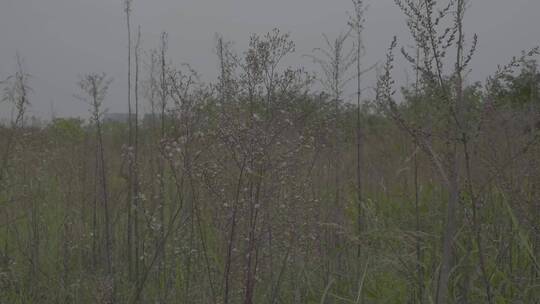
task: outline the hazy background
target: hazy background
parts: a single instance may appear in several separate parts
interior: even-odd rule
[[[17,51],[25,58],[25,67],[33,76],[31,82],[34,92],[31,97],[32,107],[31,114],[49,118],[53,110],[57,116],[87,116],[87,106],[72,97],[77,91],[77,76],[89,72],[105,72],[114,78],[106,105],[112,112],[126,112],[127,38],[122,0],[0,0],[0,78],[4,78],[15,70],[15,55]],[[351,10],[352,4],[349,0],[140,0],[134,0],[132,22],[134,34],[138,24],[142,26],[144,50],[157,47],[161,31],[169,32],[169,54],[175,63],[189,63],[208,81],[215,80],[217,72],[217,61],[214,51],[214,33],[220,33],[228,40],[235,41],[235,50],[245,51],[250,33],[264,33],[275,27],[290,33],[297,46],[297,52],[292,61],[295,65],[303,65],[314,71],[310,59],[301,56],[310,53],[313,48],[323,46],[322,32],[331,36],[346,28],[347,17],[346,12]],[[497,64],[504,63],[522,50],[540,43],[540,0],[473,0],[467,16],[469,39],[475,31],[480,37],[478,52],[472,63],[474,71],[469,80],[482,80],[496,69]],[[365,41],[368,54],[364,60],[366,65],[384,59],[384,53],[393,35],[406,39],[407,35],[403,16],[392,0],[371,0],[366,24]],[[405,79],[405,66],[401,65],[396,72]],[[7,115],[5,106],[0,108],[2,118]],[[374,81],[370,75],[367,86]]]

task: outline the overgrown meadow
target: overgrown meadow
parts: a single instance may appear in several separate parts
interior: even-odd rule
[[[155,49],[142,50],[140,32],[131,27],[132,2],[125,1],[128,76],[125,121],[105,120],[111,79],[105,74],[85,73],[73,88],[77,100],[87,103],[91,119],[57,118],[45,124],[32,124],[27,113],[40,94],[32,94],[32,79],[19,58],[16,72],[0,84],[5,102],[11,106],[11,120],[0,128],[0,303],[210,303],[214,304],[303,303],[540,303],[540,76],[537,63],[539,48],[529,49],[499,65],[498,72],[480,83],[467,78],[476,54],[477,37],[467,33],[463,25],[468,1],[396,0],[407,19],[410,37],[389,38],[389,47],[378,65],[364,61],[363,35],[366,7],[362,0],[352,0],[350,19],[344,18],[344,34],[326,39],[310,56],[320,69],[316,75],[281,63],[296,49],[288,34],[278,30],[252,36],[245,51],[236,51],[222,37],[216,37],[217,82],[205,84],[189,66],[172,63],[167,50],[168,37],[165,32]],[[405,58],[415,79],[403,87],[396,86],[394,64],[397,56]],[[377,88],[367,88],[364,80],[369,72],[377,75]],[[400,39],[411,39],[415,45],[401,47]],[[345,87],[354,86],[357,93],[350,98]]]

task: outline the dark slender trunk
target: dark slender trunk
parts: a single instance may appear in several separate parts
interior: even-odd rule
[[[132,51],[131,36],[131,24],[130,15],[131,13],[130,0],[126,0],[126,9],[125,7],[128,42],[128,80],[127,78],[128,86],[128,147],[127,156],[128,168],[127,187],[128,191],[127,200],[127,225],[126,229],[127,235],[127,242],[126,255],[128,266],[128,275],[131,280],[133,277],[133,235],[132,226],[133,186],[133,161],[131,151],[133,143],[132,113],[131,92],[131,55]]]
[[[232,251],[234,246],[236,229],[238,208],[239,208],[240,196],[243,183],[243,179],[245,164],[245,160],[244,160],[241,168],[237,184],[235,199],[233,206],[232,214],[230,224],[231,228],[230,229],[229,237],[227,247],[227,256],[225,261],[224,282],[224,304],[229,304],[230,280],[232,258]]]
[[[134,276],[135,280],[138,280],[140,269],[139,263],[140,259],[140,243],[139,220],[139,212],[141,208],[140,204],[139,175],[139,63],[141,36],[141,29],[139,25],[138,32],[135,53],[135,108],[134,141],[134,149],[133,180],[134,206],[134,216],[133,220],[134,236]]]
[[[419,206],[420,200],[419,195],[418,156],[417,152],[419,148],[418,144],[416,140],[414,140],[414,181],[415,203],[415,207],[416,237],[416,247],[417,269],[418,291],[417,300],[419,303],[423,303],[423,297],[424,281],[422,265],[423,261],[422,256],[422,240],[420,236],[421,229],[420,222],[420,210]],[[419,96],[420,72],[419,68],[420,54],[420,50],[418,47],[416,57],[416,65],[415,96],[418,100]]]
[[[493,302],[493,297],[491,289],[491,285],[489,281],[489,276],[487,272],[485,260],[485,255],[483,247],[482,238],[482,232],[480,219],[478,213],[478,198],[475,193],[473,188],[472,173],[472,164],[470,154],[467,134],[463,132],[463,143],[465,158],[466,165],[467,183],[468,191],[471,198],[473,226],[475,238],[478,250],[479,263],[486,294],[487,303],[492,304]]]
[[[165,232],[164,228],[165,224],[165,210],[166,206],[165,199],[165,180],[164,173],[165,175],[164,157],[165,157],[162,145],[166,135],[166,111],[168,87],[167,88],[166,69],[166,57],[167,37],[167,33],[162,33],[161,58],[160,57],[161,67],[161,111],[160,115],[161,121],[159,151],[160,149],[159,166],[159,217],[160,221],[159,236],[159,243],[165,243]],[[166,247],[164,247],[160,252],[159,271],[162,283],[165,288],[161,290],[161,299],[164,300],[165,295],[167,292],[167,288],[166,259]]]
[[[357,215],[358,235],[360,236],[362,232],[363,228],[363,209],[362,205],[363,201],[362,176],[363,160],[363,134],[361,116],[361,99],[362,95],[361,88],[361,59],[360,61],[361,53],[362,39],[360,29],[358,29],[357,46],[357,115],[356,119],[357,151],[357,173],[356,171],[357,179],[357,210],[358,214]],[[361,253],[361,245],[359,242],[357,250],[357,257],[360,257]]]
[[[111,229],[110,214],[108,196],[106,165],[105,158],[101,124],[98,119],[97,124],[98,140],[100,149],[99,150],[100,165],[101,185],[102,195],[104,212],[105,228],[105,242],[107,275],[110,276],[112,275],[112,269],[113,265],[112,258],[112,244]]]
[[[419,206],[420,200],[419,195],[418,166],[417,151],[418,147],[415,143],[414,168],[415,206],[416,245],[416,266],[418,285],[418,295],[417,299],[418,303],[423,303],[423,293],[424,281],[422,265],[422,240],[420,236],[421,229],[420,222],[420,210]]]

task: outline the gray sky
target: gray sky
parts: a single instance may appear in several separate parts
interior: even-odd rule
[[[126,31],[121,0],[0,0],[0,77],[4,78],[14,70],[17,50],[25,59],[25,67],[33,76],[31,85],[34,89],[32,113],[49,118],[52,103],[57,116],[79,115],[86,116],[86,105],[72,97],[77,91],[77,76],[89,72],[106,72],[115,79],[106,103],[111,112],[125,111],[127,82]],[[219,32],[228,40],[235,41],[235,50],[244,51],[250,33],[264,33],[275,27],[290,33],[297,45],[297,54],[291,60],[294,64],[312,67],[309,59],[301,56],[322,45],[322,33],[334,35],[346,27],[346,12],[352,8],[349,0],[134,0],[133,28],[140,24],[142,28],[144,49],[157,47],[160,31],[169,31],[170,57],[177,63],[189,63],[200,72],[205,80],[214,80],[217,72],[217,62],[213,52],[215,32]],[[520,51],[540,43],[540,0],[473,0],[466,21],[469,34],[478,33],[480,38],[478,52],[472,63],[473,72],[470,76],[471,80],[482,80],[495,70],[497,64],[506,62]],[[367,20],[365,39],[368,55],[364,58],[366,65],[384,59],[384,53],[393,35],[406,39],[407,35],[403,17],[392,0],[371,0]],[[405,66],[398,66],[398,75],[405,76]]]

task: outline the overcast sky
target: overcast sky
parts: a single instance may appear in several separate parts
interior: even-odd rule
[[[0,75],[2,79],[14,71],[17,50],[25,59],[25,67],[33,76],[31,84],[34,89],[32,113],[50,118],[52,104],[57,116],[87,115],[86,105],[75,99],[77,76],[89,72],[105,72],[115,79],[106,103],[111,112],[125,112],[127,82],[126,31],[121,0],[0,0]],[[297,53],[291,63],[311,67],[309,59],[301,56],[322,45],[322,33],[334,35],[346,27],[346,14],[351,8],[351,0],[134,0],[132,21],[134,30],[139,23],[142,27],[144,49],[157,47],[160,31],[169,31],[170,57],[177,63],[188,63],[202,74],[205,80],[214,80],[217,72],[217,61],[213,51],[215,32],[221,33],[226,39],[235,41],[235,50],[244,51],[250,33],[264,33],[275,27],[290,33],[297,46]],[[482,80],[496,69],[497,64],[507,62],[513,55],[540,43],[540,0],[472,0],[466,23],[469,34],[476,33],[480,36],[478,51],[472,63],[474,71],[470,76],[471,80]],[[368,53],[365,59],[366,65],[384,59],[384,53],[393,35],[406,39],[407,35],[403,17],[392,0],[371,0],[366,24],[365,41]],[[404,78],[406,66],[400,66],[397,72]]]

